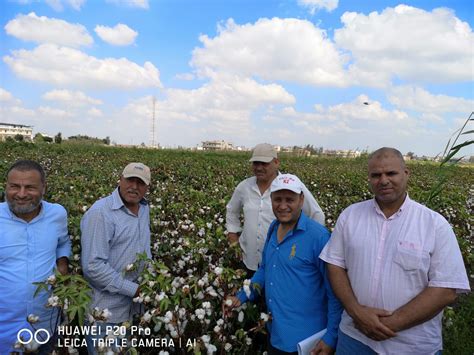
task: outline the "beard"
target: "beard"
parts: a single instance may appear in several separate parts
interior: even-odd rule
[[[20,205],[14,200],[12,200],[6,199],[10,210],[11,211],[16,215],[23,215],[28,214],[36,210],[40,204],[41,203],[41,199],[37,200],[33,200],[28,204],[24,205]]]

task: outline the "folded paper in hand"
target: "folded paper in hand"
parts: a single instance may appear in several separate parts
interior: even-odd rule
[[[318,341],[325,335],[326,331],[326,329],[324,329],[307,338],[303,340],[297,344],[298,351],[298,355],[309,355],[311,350],[312,350]]]

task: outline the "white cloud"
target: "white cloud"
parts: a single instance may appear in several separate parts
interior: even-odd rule
[[[149,9],[149,1],[147,0],[106,0],[106,2],[122,6],[125,6],[134,8]]]
[[[59,118],[59,119],[63,118],[72,117],[73,113],[69,112],[69,111],[52,107],[48,106],[39,106],[37,110],[40,115],[49,117],[50,118]]]
[[[112,45],[121,46],[126,46],[134,43],[136,36],[137,38],[138,33],[126,25],[120,23],[113,27],[97,25],[94,30],[99,37],[104,41]]]
[[[190,81],[195,79],[195,76],[193,74],[189,73],[179,73],[181,74],[176,74],[175,77],[177,80]]]
[[[353,80],[357,83],[368,85],[386,85],[394,78],[423,82],[434,82],[438,83],[459,81],[464,82],[472,80],[474,75],[472,56],[474,37],[469,24],[458,19],[451,10],[444,8],[437,8],[430,12],[405,5],[399,5],[394,8],[387,8],[380,13],[374,11],[368,15],[352,12],[346,12],[340,17],[345,27],[335,30],[334,38],[337,45],[350,51],[354,61],[349,70]]]
[[[0,122],[9,123],[17,123],[22,124],[31,125],[31,118],[35,116],[35,111],[22,107],[22,102],[18,99],[13,96],[10,92],[0,87]]]
[[[87,111],[87,114],[90,116],[97,117],[101,117],[103,116],[103,112],[99,109],[94,107]]]
[[[467,114],[474,110],[474,100],[469,100],[462,98],[449,96],[440,94],[435,95],[420,87],[410,86],[398,86],[393,88],[392,88],[388,95],[389,101],[394,105],[400,108],[413,110],[427,113],[438,114],[448,112],[464,112]]]
[[[292,107],[286,107],[280,111],[280,116],[292,124],[299,129],[302,136],[306,135],[310,132],[319,135],[325,135],[329,137],[337,138],[340,142],[344,142],[344,135],[350,135],[356,133],[361,135],[359,141],[372,136],[376,137],[383,134],[398,131],[402,132],[413,129],[420,126],[418,121],[402,111],[398,110],[386,110],[379,101],[371,101],[367,95],[359,95],[356,99],[351,102],[342,103],[326,107],[322,105],[315,105],[315,112],[298,112]],[[364,105],[367,101],[370,105]]]
[[[432,113],[422,113],[420,117],[422,121],[430,123],[439,124],[444,124],[445,122],[442,117],[436,114]]]
[[[72,8],[78,11],[80,10],[82,6],[85,2],[87,0],[69,0],[67,1]]]
[[[2,104],[3,105],[17,105],[21,104],[21,100],[20,100],[16,98],[8,91],[0,87],[0,101]]]
[[[72,48],[58,46],[51,44],[43,44],[32,50],[13,50],[11,56],[4,56],[3,60],[15,74],[24,79],[40,81],[62,86],[89,88],[99,88],[132,89],[150,87],[161,87],[158,70],[151,62],[146,62],[141,66],[124,58],[117,59],[111,58],[99,59]]]
[[[308,8],[308,9],[312,15],[314,15],[316,11],[321,10],[319,9],[324,9],[329,12],[330,12],[337,8],[338,6],[338,0],[298,0],[298,4],[303,7]]]
[[[5,31],[10,35],[25,41],[32,41],[38,43],[51,43],[75,47],[92,44],[93,40],[84,26],[77,24],[72,24],[60,19],[50,18],[43,16],[37,16],[33,11],[27,15],[19,14],[14,19],[9,21],[5,26]]]
[[[74,106],[76,107],[88,105],[98,105],[102,104],[102,101],[88,96],[84,93],[80,91],[58,90],[53,90],[46,93],[42,96],[44,100],[54,101],[69,106]]]
[[[177,89],[167,89],[163,92],[164,98],[156,101],[157,140],[162,143],[175,146],[180,144],[186,146],[196,144],[205,139],[226,139],[230,141],[244,141],[249,138],[253,130],[255,111],[264,112],[273,106],[294,104],[295,98],[280,86],[275,84],[263,85],[251,79],[224,75],[214,77],[211,81],[196,89],[191,90]],[[152,99],[150,96],[131,101],[118,115],[119,122],[128,122],[132,120],[136,128],[135,132],[142,132],[142,140],[148,142],[148,133],[151,127],[152,107]],[[180,132],[175,135],[169,133],[163,134],[163,132]]]
[[[219,34],[212,39],[205,35],[200,36],[203,47],[194,49],[191,64],[201,76],[209,76],[216,72],[234,73],[240,76],[257,77],[269,81],[282,80],[306,84],[342,87],[348,84],[343,68],[344,59],[327,37],[324,31],[314,26],[311,22],[303,20],[274,18],[272,19],[260,19],[254,24],[236,25],[232,19],[228,20],[219,30]]]
[[[74,10],[79,11],[85,2],[85,0],[45,0],[46,4],[52,8],[56,11],[59,12],[64,10],[64,5],[62,4],[66,4],[73,8]]]
[[[15,105],[11,106],[2,104],[0,107],[0,122],[9,123],[16,123],[20,124],[31,125],[33,120],[35,116],[35,111],[30,109],[25,108],[21,106]]]

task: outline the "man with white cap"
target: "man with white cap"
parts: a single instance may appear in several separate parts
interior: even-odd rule
[[[97,323],[101,326],[116,324],[130,320],[138,310],[131,300],[139,294],[139,285],[136,281],[143,266],[136,264],[137,254],[145,252],[150,258],[150,228],[149,207],[147,202],[144,198],[150,184],[151,176],[149,167],[141,163],[130,163],[124,169],[117,188],[108,196],[95,202],[82,218],[81,223],[81,244],[82,248],[81,259],[84,275],[89,282],[92,289],[92,298],[91,309],[108,310],[109,315],[106,323]],[[87,337],[89,354],[95,354],[94,343],[91,337]],[[105,330],[100,336],[105,336]],[[136,267],[129,267],[130,263]]]
[[[327,327],[327,332],[315,346],[311,354],[332,354],[336,346],[338,327],[342,311],[342,306],[333,293],[326,274],[326,264],[319,258],[319,254],[329,239],[330,235],[327,229],[320,224],[308,218],[302,210],[304,202],[303,185],[299,178],[290,174],[280,174],[271,184],[271,201],[273,211],[277,219],[270,225],[263,251],[261,264],[251,280],[250,287],[246,293],[243,289],[224,303],[230,308],[235,308],[248,301],[253,301],[264,289],[266,304],[272,318],[268,326],[270,334],[269,355],[296,354],[298,342]]]
[[[264,244],[269,225],[275,218],[271,205],[270,192],[270,186],[272,182],[279,174],[278,170],[280,163],[276,151],[272,145],[264,143],[256,146],[249,161],[252,163],[253,176],[244,180],[238,184],[227,206],[226,225],[229,243],[239,243],[243,253],[243,264],[251,277],[259,265]],[[303,210],[307,216],[324,226],[324,214],[310,191],[302,183],[302,189],[304,196]],[[243,229],[240,221],[240,217],[242,210],[244,214]]]

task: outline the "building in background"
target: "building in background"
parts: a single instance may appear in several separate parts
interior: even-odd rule
[[[18,136],[22,136],[24,140],[31,141],[33,138],[33,127],[25,125],[18,124],[4,123],[0,123],[0,141],[5,141],[9,137],[14,139]]]
[[[217,140],[213,141],[203,141],[202,144],[202,149],[205,150],[211,151],[226,150],[234,150],[234,147],[232,143],[227,142],[223,140]]]

